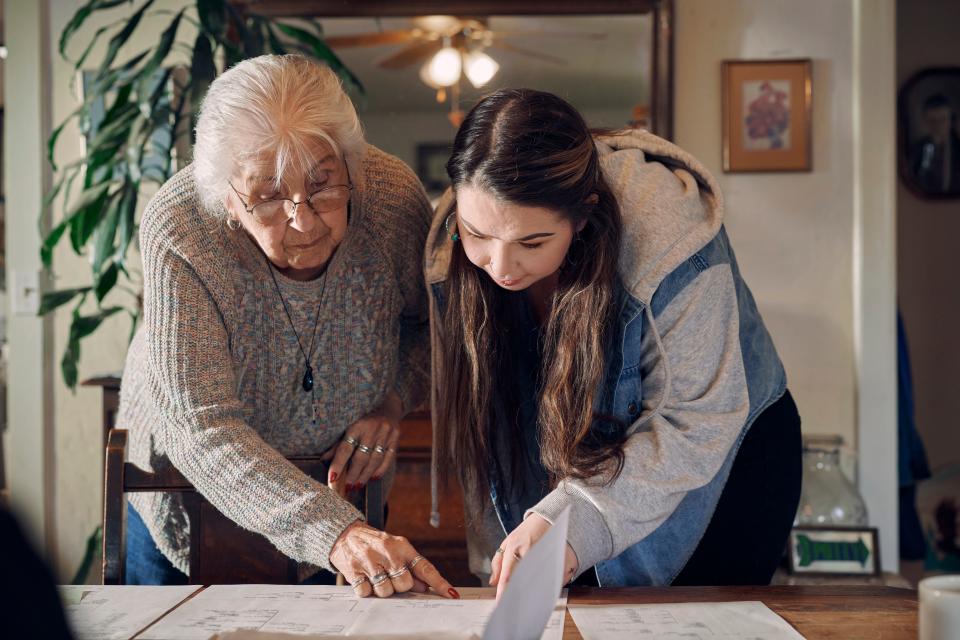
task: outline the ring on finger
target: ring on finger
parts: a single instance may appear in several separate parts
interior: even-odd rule
[[[497,549],[495,553],[500,555],[504,554],[505,550],[501,547]]]
[[[377,454],[381,455],[385,454],[387,450],[381,445],[377,444],[373,449],[373,451]]]
[[[402,565],[402,566],[395,570],[389,572],[389,578],[394,579],[398,578],[410,570],[408,568],[406,565]]]
[[[389,573],[385,572],[381,572],[371,577],[371,586],[376,587],[391,579]]]
[[[515,560],[519,561],[523,558],[522,557],[515,549],[512,553],[513,557],[515,558]]]
[[[408,565],[409,568],[412,569],[422,560],[424,560],[424,556],[418,554],[412,559]]]
[[[368,582],[368,578],[365,576],[361,576],[360,578],[350,583],[351,587],[355,589],[361,586],[365,583]]]
[[[344,441],[348,444],[354,447],[356,447],[359,445],[359,441],[351,436],[348,435],[344,437]]]
[[[371,448],[362,444],[358,444],[357,446],[356,444],[356,448],[360,453],[369,454],[370,454],[372,450]]]

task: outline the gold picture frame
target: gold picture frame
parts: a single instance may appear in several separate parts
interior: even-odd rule
[[[808,59],[785,59],[781,60],[725,60],[722,64],[722,107],[723,171],[728,172],[812,171],[812,61]]]

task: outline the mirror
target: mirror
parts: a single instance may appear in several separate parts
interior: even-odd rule
[[[644,127],[668,138],[672,133],[671,103],[672,67],[671,46],[672,2],[655,0],[616,2],[440,2],[425,0],[414,2],[288,0],[246,3],[248,11],[273,16],[318,18],[329,45],[364,85],[365,95],[355,99],[369,142],[403,160],[417,172],[432,197],[438,195],[446,185],[445,163],[459,122],[480,97],[501,87],[526,87],[552,92],[570,101],[594,128]]]

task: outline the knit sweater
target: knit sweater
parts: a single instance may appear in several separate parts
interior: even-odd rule
[[[345,528],[363,516],[352,505],[293,466],[285,456],[320,454],[338,442],[350,425],[379,406],[390,389],[397,391],[407,411],[424,398],[429,375],[426,295],[421,275],[423,249],[432,213],[420,182],[404,163],[369,145],[353,193],[348,231],[321,278],[297,283],[277,272],[275,286],[265,256],[246,232],[227,228],[223,211],[206,211],[200,202],[191,166],[181,170],[162,187],[148,205],[139,230],[144,272],[144,320],[130,347],[123,376],[118,426],[129,430],[129,461],[148,471],[177,468],[211,504],[242,527],[261,534],[292,559],[329,569],[330,548]],[[189,522],[179,493],[131,494],[130,499],[160,550],[179,570],[188,573]],[[297,337],[306,351],[313,346],[314,390],[306,393],[301,386],[305,368]],[[277,285],[288,308],[295,328],[284,311]]]

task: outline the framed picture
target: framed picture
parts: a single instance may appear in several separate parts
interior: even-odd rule
[[[909,190],[919,197],[933,199],[947,199],[960,198],[960,66],[923,69],[905,82],[899,93],[898,104],[899,128],[898,161],[900,176]]]
[[[722,101],[723,167],[725,172],[809,171],[812,167],[811,152],[811,106],[812,92],[811,73],[812,63],[810,59],[789,60],[727,60],[722,63]]]
[[[797,526],[792,529],[788,541],[789,573],[796,574],[857,575],[875,576],[880,574],[878,532],[876,528],[830,527]]]
[[[446,170],[446,164],[452,152],[452,143],[443,142],[441,143],[422,143],[417,145],[417,173],[427,192],[433,194],[443,192],[449,185],[449,180]]]

